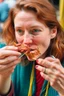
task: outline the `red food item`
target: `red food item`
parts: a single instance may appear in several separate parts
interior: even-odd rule
[[[18,51],[22,53],[23,53],[30,50],[29,47],[19,43],[17,45],[14,41],[13,45],[17,47],[18,47]]]
[[[30,49],[29,46],[25,46],[25,45],[18,43],[20,44],[16,44],[14,41],[13,45],[14,43],[14,46],[18,47],[18,51],[25,54],[26,55],[28,59],[32,61],[32,60],[36,60],[40,55],[41,54],[39,50],[39,49],[34,48],[36,49]]]
[[[29,47],[23,45],[19,45],[21,46],[18,46],[18,49],[19,51],[24,53],[25,52],[30,50]]]
[[[34,50],[26,53],[26,55],[28,58],[28,59],[32,61],[32,60],[36,60],[40,55],[40,51],[37,49]]]

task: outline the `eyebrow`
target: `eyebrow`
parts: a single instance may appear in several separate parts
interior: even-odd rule
[[[32,27],[32,25],[28,27],[33,28],[39,28],[43,29],[43,27],[42,26],[34,25]],[[24,28],[21,26],[15,26],[15,28]]]

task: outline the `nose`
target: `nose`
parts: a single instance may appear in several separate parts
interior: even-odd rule
[[[32,37],[30,33],[29,32],[25,32],[24,35],[23,43],[25,44],[29,44],[27,45],[32,44]]]

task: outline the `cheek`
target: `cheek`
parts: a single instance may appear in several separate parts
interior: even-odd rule
[[[48,36],[47,38],[45,37],[41,39],[41,43],[43,47],[43,48],[47,49],[49,47],[50,43],[50,38]]]
[[[46,39],[48,40],[42,40],[40,47],[40,51],[43,55],[45,53],[46,55],[46,52],[50,45],[50,39]]]
[[[48,36],[47,39],[44,35],[43,37],[38,37],[38,39],[36,38],[35,37],[34,42],[36,42],[37,46],[39,46],[40,51],[43,55],[45,53],[48,48],[50,44],[50,38]]]
[[[16,33],[15,32],[15,37],[17,42],[19,43],[23,41],[21,36]]]
[[[37,44],[41,44],[48,45],[48,44],[50,41],[50,37],[43,36],[39,36],[35,38],[33,38],[34,43],[35,41],[36,43]]]
[[[48,39],[43,42],[42,43],[43,46],[47,49],[50,45],[50,39]]]

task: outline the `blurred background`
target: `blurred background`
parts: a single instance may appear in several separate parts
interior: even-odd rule
[[[14,6],[16,2],[16,0],[0,0],[0,42],[2,42],[2,32],[3,24],[6,20],[8,16],[10,8],[14,7]],[[64,28],[64,0],[49,0],[49,2],[51,2],[56,9],[57,18],[63,28]]]

